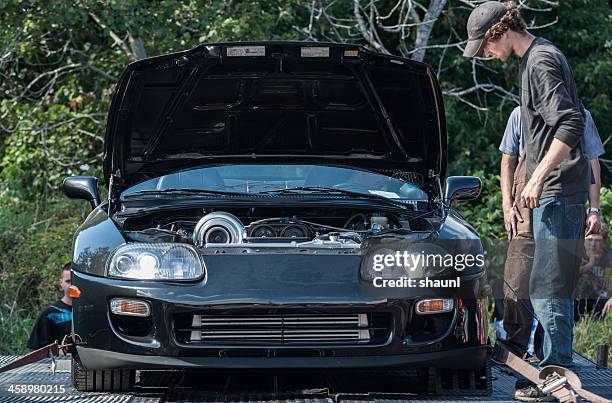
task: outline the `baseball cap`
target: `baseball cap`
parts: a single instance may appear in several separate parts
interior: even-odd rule
[[[507,11],[506,7],[503,3],[496,1],[487,1],[474,9],[471,13],[468,19],[467,26],[468,40],[463,55],[465,57],[476,57],[482,50],[482,46],[485,33],[494,25],[500,21]]]

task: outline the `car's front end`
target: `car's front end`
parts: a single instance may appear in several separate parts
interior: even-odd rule
[[[482,368],[486,357],[485,321],[477,293],[481,272],[459,275],[461,289],[426,290],[422,288],[384,288],[379,277],[368,278],[366,256],[372,253],[354,241],[321,240],[284,245],[280,243],[209,244],[199,249],[188,244],[131,242],[115,245],[98,253],[107,256],[105,273],[89,273],[78,265],[92,261],[77,260],[73,281],[82,294],[75,303],[74,328],[86,343],[78,348],[79,357],[86,369],[130,368],[139,369],[170,368],[341,368],[403,366],[432,366],[466,368]],[[165,257],[172,251],[195,266],[173,279],[156,279],[149,266],[159,265],[160,270],[173,270]],[[106,276],[110,266],[121,260],[130,260],[144,266],[132,277]],[[144,272],[150,273],[148,280],[138,280]],[[97,225],[110,225],[106,220]],[[96,226],[87,229],[96,233]]]

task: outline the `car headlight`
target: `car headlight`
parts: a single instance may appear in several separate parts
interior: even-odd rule
[[[402,277],[411,277],[413,272],[408,267],[404,267],[401,257],[399,263],[396,259],[396,250],[389,248],[377,248],[368,252],[365,258],[362,262],[361,269],[361,277],[365,280],[372,280],[377,277],[385,279],[398,279]]]
[[[409,244],[409,245],[397,243],[394,248],[390,248],[388,243],[385,247],[379,248],[373,248],[366,253],[360,268],[362,280],[372,280],[377,277],[385,279],[398,279],[403,277],[412,278],[422,278],[428,276],[434,276],[442,274],[447,271],[443,264],[444,259],[447,253],[444,249],[436,245],[421,243]]]
[[[110,260],[108,271],[108,276],[128,279],[151,280],[170,280],[175,281],[200,279],[204,273],[204,266],[195,249],[189,245],[173,243],[132,243],[124,245],[117,249]]]

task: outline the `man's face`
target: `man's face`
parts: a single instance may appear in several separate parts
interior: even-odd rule
[[[585,238],[585,249],[588,257],[596,262],[599,262],[603,259],[605,250],[605,239],[599,234],[591,234]]]
[[[504,61],[508,60],[512,54],[513,50],[510,41],[508,37],[508,32],[505,32],[499,39],[495,41],[485,40],[484,48],[483,49],[485,56],[490,57]]]
[[[71,273],[69,270],[65,270],[62,272],[62,276],[60,279],[60,287],[61,287],[63,291],[65,296],[68,296],[69,288],[71,284]]]

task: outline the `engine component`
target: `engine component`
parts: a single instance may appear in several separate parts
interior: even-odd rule
[[[357,213],[352,216],[347,220],[343,226],[343,228],[350,230],[364,231],[368,229],[368,221],[366,215],[363,213]]]
[[[400,220],[398,221],[401,227],[401,228],[409,230],[411,229],[410,224],[410,220]]]
[[[377,228],[388,229],[389,227],[389,220],[386,216],[373,213],[370,219],[370,224],[371,228]]]
[[[304,238],[308,237],[308,231],[305,227],[297,225],[290,225],[283,229],[281,233],[281,237],[286,238]]]
[[[262,224],[261,225],[257,225],[253,226],[250,230],[250,235],[251,237],[262,238],[273,238],[277,236],[276,232],[271,226]]]
[[[126,239],[139,242],[171,242],[190,243],[199,248],[209,245],[216,247],[221,245],[270,244],[286,245],[307,242],[317,239],[327,245],[350,242],[358,243],[371,236],[395,230],[418,230],[432,228],[426,219],[419,216],[414,217],[410,214],[400,215],[388,212],[374,211],[357,211],[353,209],[328,211],[318,208],[310,208],[285,210],[285,209],[265,208],[237,208],[220,211],[205,210],[203,215],[201,207],[177,211],[170,214],[159,212],[132,218],[126,221]],[[353,235],[347,237],[348,232]]]
[[[194,229],[193,236],[193,241],[196,246],[200,247],[209,243],[225,244],[234,243],[242,243],[245,236],[245,227],[238,218],[231,214],[226,212],[213,212],[206,215],[199,220]]]
[[[330,233],[318,235],[311,241],[298,243],[298,247],[303,248],[311,247],[326,248],[343,248],[351,249],[358,248],[362,240],[360,234],[353,232],[330,232]]]
[[[330,233],[320,235],[315,238],[316,242],[317,241],[332,243],[340,243],[344,244],[353,243],[360,244],[362,241],[362,237],[358,233],[354,232],[328,232]]]
[[[272,219],[265,219],[258,222],[254,222],[246,227],[248,236],[244,242],[276,242],[283,243],[295,241],[298,242],[311,240],[309,226],[305,224],[291,223],[292,219],[286,218],[276,218]]]

